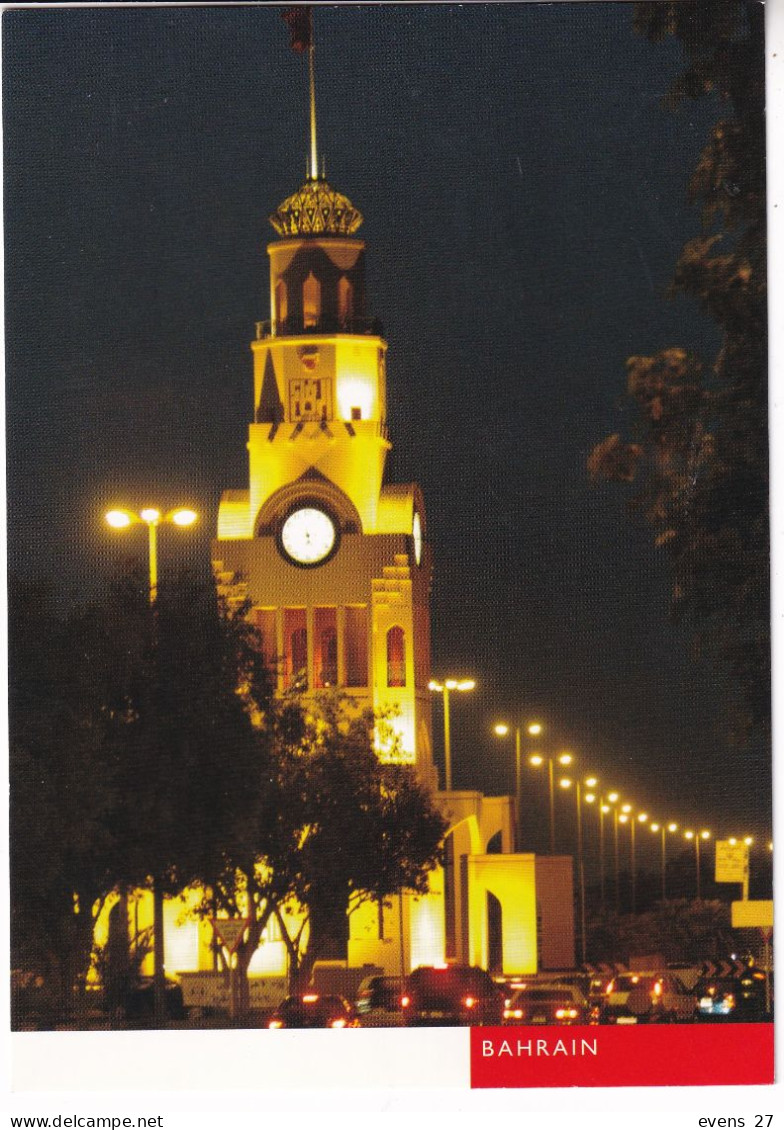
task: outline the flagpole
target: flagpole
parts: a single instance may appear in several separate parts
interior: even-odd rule
[[[309,29],[309,45],[308,50],[309,70],[310,106],[310,180],[317,180],[319,174],[317,158],[316,111],[314,57],[315,47],[314,43],[312,7],[308,7]]]

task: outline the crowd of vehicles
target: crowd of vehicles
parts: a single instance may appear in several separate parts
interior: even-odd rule
[[[312,992],[287,998],[270,1018],[268,1027],[359,1027],[374,1020],[374,1026],[389,1026],[614,1025],[709,1022],[752,1022],[772,1020],[772,976],[751,965],[733,976],[706,977],[697,966],[691,971],[658,970],[624,971],[605,976],[580,972],[566,972],[523,977],[492,978],[484,969],[453,963],[417,967],[405,980],[376,974],[363,980],[352,1003],[337,995]]]

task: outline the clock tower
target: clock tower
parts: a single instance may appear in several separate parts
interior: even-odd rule
[[[380,757],[414,764],[424,779],[435,785],[431,738],[429,596],[432,569],[423,498],[417,484],[386,484],[384,474],[389,444],[386,414],[386,343],[380,323],[367,312],[365,277],[365,243],[355,236],[363,218],[349,200],[312,172],[299,189],[281,203],[269,219],[279,238],[270,244],[270,318],[257,323],[253,342],[254,406],[248,434],[249,487],[223,493],[213,554],[218,582],[239,599],[248,599],[267,663],[275,674],[279,691],[297,689],[307,696],[332,689],[343,691],[362,707],[390,713],[397,740],[379,744]]]

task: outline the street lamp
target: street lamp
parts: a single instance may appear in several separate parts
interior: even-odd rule
[[[615,908],[616,914],[620,913],[620,885],[619,862],[619,848],[618,829],[619,815],[618,804],[620,797],[616,790],[607,795],[607,800],[612,807],[613,817],[614,863]]]
[[[650,825],[651,833],[661,832],[661,894],[662,902],[666,901],[666,832],[673,833],[677,831],[678,825],[673,822],[659,824],[655,822]]]
[[[599,859],[600,881],[600,898],[602,913],[606,909],[605,856],[605,833],[604,824],[605,816],[613,810],[608,802],[611,797],[618,800],[618,794],[613,792],[606,797],[602,794],[598,796],[593,792],[585,794],[585,802],[589,804],[597,804],[599,827]],[[598,783],[597,778],[588,778],[585,783],[589,788],[594,789]],[[617,848],[617,820],[615,826],[616,850]]]
[[[578,875],[580,906],[580,928],[581,962],[584,966],[586,959],[586,927],[584,857],[583,847],[581,799],[581,784],[578,778],[575,783],[577,846],[578,862]],[[561,778],[559,783],[562,788],[569,789],[573,783],[570,778]]]
[[[691,830],[687,830],[684,835],[687,840],[693,840],[695,845],[696,877],[696,900],[701,900],[701,872],[700,849],[700,843],[709,839],[712,833],[708,830],[704,829],[697,833]]]
[[[432,679],[428,684],[430,691],[442,694],[443,699],[445,769],[445,791],[450,792],[452,788],[451,743],[449,701],[450,691],[467,692],[473,690],[476,684],[473,679],[464,679],[448,678],[441,682]]]
[[[529,764],[537,769],[546,762],[548,766],[549,800],[550,832],[550,854],[555,855],[555,820],[554,789],[554,759],[550,757],[546,758],[539,754],[533,754],[529,759]],[[557,757],[558,764],[565,767],[572,763],[573,759],[571,753],[565,752]]]
[[[522,812],[521,807],[522,801],[521,726],[515,726],[515,791],[516,805],[515,828],[515,847],[516,851],[521,851],[522,829]],[[495,734],[500,737],[506,737],[510,731],[509,725],[503,721],[493,727]],[[527,733],[532,736],[536,736],[541,733],[542,728],[540,723],[531,723],[526,728]]]
[[[158,577],[157,546],[157,530],[160,523],[169,522],[181,528],[187,528],[197,521],[198,515],[194,510],[187,508],[175,508],[164,515],[156,508],[149,507],[136,512],[123,508],[112,509],[105,514],[106,523],[115,530],[123,530],[135,525],[144,524],[148,529],[149,603],[154,609],[157,599]]]
[[[631,912],[636,914],[636,865],[635,842],[635,831],[637,821],[644,823],[648,818],[646,813],[640,813],[635,821],[631,803],[625,803],[621,809],[621,813],[618,818],[619,822],[624,824],[628,823],[630,828],[630,867],[631,889]]]
[[[158,590],[157,529],[162,522],[169,522],[184,529],[191,526],[198,520],[198,514],[190,508],[176,508],[164,514],[156,508],[148,507],[136,512],[123,507],[106,511],[105,518],[108,525],[115,530],[122,531],[134,525],[146,525],[148,530],[148,557],[149,601],[153,619],[153,634]],[[153,908],[153,990],[155,1019],[161,1026],[165,1026],[166,1009],[165,994],[165,971],[163,893],[160,882],[154,878],[152,884]]]

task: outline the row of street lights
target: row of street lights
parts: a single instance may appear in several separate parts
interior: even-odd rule
[[[628,826],[630,839],[631,911],[636,912],[636,831],[638,827],[647,827],[651,833],[660,835],[661,899],[667,900],[667,837],[678,833],[679,827],[675,821],[652,821],[646,811],[636,811],[630,802],[622,801],[618,791],[598,792],[599,780],[593,775],[582,779],[563,776],[558,779],[558,786],[564,790],[574,787],[579,895],[581,953],[584,961],[586,944],[585,881],[582,809],[583,803],[596,806],[599,820],[600,895],[602,908],[606,906],[605,845],[605,816],[613,814],[614,883],[616,912],[620,903],[619,825]],[[500,739],[514,734],[515,760],[515,849],[521,851],[522,831],[522,746],[524,733],[533,738],[540,736],[544,727],[538,722],[511,727],[507,722],[499,722],[492,729]],[[575,759],[571,753],[565,751],[550,757],[535,752],[528,757],[528,764],[534,768],[547,767],[548,778],[550,854],[555,854],[555,766],[564,769],[573,764]],[[475,680],[450,678],[439,682],[434,680],[429,683],[431,691],[443,694],[445,750],[445,790],[451,792],[452,776],[449,707],[449,693],[453,690],[465,691],[475,689]],[[712,838],[712,832],[706,828],[696,829],[687,828],[683,833],[684,840],[695,843],[696,897],[701,899],[701,845]],[[755,842],[750,835],[739,840],[732,836],[728,842],[732,845],[742,843],[749,847]],[[744,898],[748,898],[747,879],[744,883]]]

